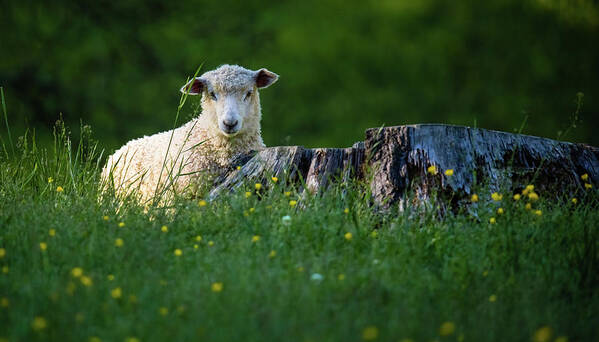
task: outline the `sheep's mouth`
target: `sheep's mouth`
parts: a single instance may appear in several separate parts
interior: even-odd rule
[[[232,137],[237,136],[235,135],[239,134],[240,130],[236,129],[221,129],[222,134],[229,138]]]

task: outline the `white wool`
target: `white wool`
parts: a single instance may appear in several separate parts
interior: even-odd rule
[[[256,77],[260,71],[252,71],[239,66],[224,65],[214,70],[204,73],[199,79],[204,80],[208,86],[202,90],[202,114],[179,128],[130,141],[109,157],[102,173],[103,185],[112,185],[118,195],[126,195],[135,192],[141,201],[152,200],[157,190],[167,188],[167,198],[173,194],[173,190],[179,192],[192,192],[199,187],[212,175],[219,172],[234,155],[264,148],[260,126],[261,110]],[[248,109],[243,121],[242,129],[234,136],[227,136],[219,127],[218,106],[209,95],[211,91],[222,94],[240,93],[240,98],[250,90],[253,94],[245,105]],[[264,70],[272,79],[266,86],[276,81],[277,75]]]

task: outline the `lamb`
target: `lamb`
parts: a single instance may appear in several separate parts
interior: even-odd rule
[[[254,150],[260,150],[265,147],[261,135],[261,110],[258,89],[267,87],[277,81],[278,75],[264,68],[254,71],[235,65],[223,65],[191,80],[180,89],[182,93],[190,95],[202,95],[201,102],[202,112],[198,117],[175,129],[130,141],[109,157],[102,173],[103,184],[114,188],[116,195],[135,194],[139,200],[146,203],[155,198],[156,194],[161,192],[170,194],[192,192],[201,187],[206,175],[213,175],[226,166],[231,157],[237,154]]]

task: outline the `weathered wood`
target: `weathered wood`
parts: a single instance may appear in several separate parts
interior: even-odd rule
[[[404,200],[412,195],[418,201],[429,198],[432,191],[451,193],[454,202],[469,195],[476,186],[494,191],[518,191],[533,181],[539,192],[556,195],[584,188],[579,175],[587,173],[594,184],[599,180],[599,149],[588,145],[567,143],[539,137],[458,126],[427,124],[370,129],[366,131],[366,154],[373,172],[373,177],[370,186],[374,200],[380,205],[387,207],[398,201],[401,209],[410,204]],[[438,172],[435,176],[426,171],[431,166],[435,166]],[[453,169],[455,174],[448,176],[444,175],[444,170]]]
[[[289,182],[305,182],[307,190],[316,192],[327,188],[333,179],[341,179],[346,181],[352,178],[359,177],[359,170],[364,158],[364,144],[358,144],[354,147],[343,149],[339,148],[307,149],[300,146],[278,147],[267,148],[257,153],[246,162],[248,156],[238,156],[232,161],[231,168],[215,181],[216,185],[210,193],[209,198],[214,199],[225,191],[235,190],[247,182],[254,183],[259,182],[265,185],[269,184],[268,180],[274,176]],[[235,166],[242,166],[238,171]]]
[[[369,172],[368,182],[376,205],[384,209],[398,203],[400,209],[427,200],[433,192],[441,196],[447,193],[455,203],[471,194],[478,187],[496,191],[518,191],[534,180],[537,191],[553,194],[575,191],[584,187],[579,176],[587,172],[591,183],[596,184],[599,180],[599,149],[588,145],[567,143],[544,138],[468,127],[432,124],[367,129],[365,142],[360,142],[349,148],[326,148],[308,149],[298,146],[266,148],[260,152],[236,157],[231,164],[215,182],[215,186],[210,193],[211,200],[226,191],[233,190],[248,182],[260,182],[267,186],[270,178],[275,176],[288,182],[305,182],[305,190],[313,192],[323,191],[334,181],[346,182],[352,179],[365,180],[365,169]],[[434,165],[439,173],[431,175],[427,169]],[[443,171],[453,169],[453,176],[446,176]]]

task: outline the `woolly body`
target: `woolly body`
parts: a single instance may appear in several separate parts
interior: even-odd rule
[[[109,157],[101,178],[114,186],[116,194],[128,194],[135,190],[142,201],[147,201],[164,188],[181,192],[194,190],[208,177],[218,173],[234,155],[264,148],[260,127],[261,111],[258,88],[265,87],[275,82],[278,76],[265,69],[252,71],[239,66],[224,65],[214,70],[207,72],[186,84],[180,91],[194,95],[202,94],[202,112],[199,117],[175,129],[130,141]],[[235,121],[235,125],[226,124]]]

